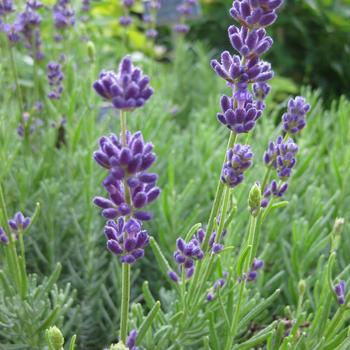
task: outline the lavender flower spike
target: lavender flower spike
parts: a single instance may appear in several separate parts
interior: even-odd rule
[[[338,302],[341,306],[342,305],[345,303],[345,281],[341,280],[334,288],[334,291],[337,297]]]
[[[283,197],[288,188],[288,183],[283,183],[279,184],[278,185],[276,180],[274,180],[269,184],[267,185],[265,190],[263,194],[263,198],[261,201],[261,207],[266,208],[269,203],[270,199],[270,197]]]
[[[194,266],[194,261],[203,259],[204,255],[200,245],[200,241],[194,236],[187,244],[182,238],[177,239],[176,245],[178,249],[174,253],[173,257],[179,268],[179,272],[185,271],[186,278],[189,279],[193,275],[195,267]],[[171,271],[168,274],[171,279],[176,282],[179,280],[175,272]]]
[[[53,15],[55,27],[60,30],[63,30],[71,26],[74,26],[75,22],[75,12],[70,7],[70,0],[58,0],[54,6],[53,9]]]
[[[120,217],[117,221],[109,220],[106,225],[104,230],[107,241],[107,248],[114,254],[120,257],[120,262],[128,264],[132,264],[144,256],[144,248],[149,244],[149,236],[146,230],[141,230],[141,225],[139,221],[134,219],[131,219],[127,221]]]
[[[48,98],[53,99],[60,99],[63,91],[63,87],[62,82],[64,78],[64,74],[63,74],[61,65],[59,63],[53,62],[49,62],[47,66],[47,75],[49,84],[51,88],[51,90],[48,94]]]
[[[126,341],[126,346],[127,346],[129,350],[139,350],[139,347],[136,346],[137,331],[136,330],[132,330],[129,334]]]
[[[282,0],[234,0],[233,5],[230,11],[231,16],[235,19],[241,23],[241,25],[250,28],[266,27],[274,23],[277,18],[275,11],[282,3]]]
[[[109,198],[95,197],[94,203],[102,209],[102,215],[108,219],[113,219],[120,216],[130,215],[139,220],[149,220],[152,214],[140,210],[155,199],[160,195],[160,189],[155,185],[158,177],[156,174],[145,172],[152,165],[156,158],[153,152],[153,144],[144,142],[141,132],[138,132],[132,135],[128,132],[126,136],[127,145],[123,146],[118,138],[114,135],[100,138],[100,149],[94,153],[94,158],[99,165],[109,170],[109,174],[105,179],[103,183],[109,194]],[[130,201],[127,200],[126,196],[130,196]],[[126,183],[127,189],[125,188]]]
[[[244,177],[244,172],[251,166],[252,162],[253,154],[249,145],[235,144],[234,148],[228,150],[227,155],[227,162],[224,164],[221,175],[221,180],[230,187],[234,187],[238,185],[243,181]]]
[[[306,114],[310,109],[310,104],[306,103],[305,98],[299,96],[294,99],[290,99],[288,103],[288,109],[287,113],[283,114],[282,118],[283,124],[283,128],[285,132],[290,132],[292,135],[300,131],[305,127],[306,123],[305,118]]]
[[[7,245],[9,242],[8,236],[7,235],[3,229],[4,228],[0,227],[0,243],[4,245]]]
[[[258,271],[262,269],[264,267],[264,263],[262,260],[254,258],[254,260],[252,266],[247,275],[247,281],[250,282],[255,281],[257,277],[258,273]]]
[[[13,1],[11,0],[0,0],[0,16],[7,16],[5,15],[9,14],[14,11],[13,5]]]
[[[93,86],[97,93],[108,101],[111,101],[114,107],[121,110],[132,110],[143,106],[153,93],[153,89],[149,85],[149,78],[143,75],[140,69],[134,67],[130,57],[126,56],[122,60],[120,64],[118,74],[111,71],[102,71],[98,80],[94,82]]]
[[[264,155],[264,161],[267,166],[272,166],[277,170],[277,174],[282,181],[290,177],[293,168],[296,162],[295,156],[298,150],[298,147],[290,137],[287,141],[284,141],[282,136],[279,136],[275,142],[271,142],[268,149]]]
[[[13,232],[25,231],[28,227],[31,221],[31,218],[29,217],[25,217],[21,212],[17,212],[12,219],[9,220],[8,223]]]

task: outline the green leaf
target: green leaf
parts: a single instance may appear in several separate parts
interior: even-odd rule
[[[153,321],[157,314],[160,309],[160,303],[161,302],[157,301],[152,308],[147,316],[142,323],[138,330],[137,340],[137,344],[141,344],[144,337],[147,331],[151,326]]]

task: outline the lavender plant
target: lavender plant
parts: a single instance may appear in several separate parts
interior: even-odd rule
[[[272,70],[260,57],[273,45],[263,28],[276,17],[274,8],[280,1],[235,1],[231,12],[242,26],[229,28],[229,37],[237,55],[225,53],[221,62],[215,60],[212,65],[219,76],[224,78],[229,92],[221,98],[221,107],[217,116],[220,126],[215,132],[215,123],[203,122],[203,117],[218,111],[212,97],[220,91],[209,68],[204,50],[194,46],[197,62],[188,61],[185,67],[197,88],[189,92],[192,111],[184,129],[168,112],[169,86],[174,87],[177,72],[168,73],[169,65],[159,65],[159,81],[152,83],[158,92],[148,104],[152,92],[148,80],[127,58],[123,59],[118,72],[102,72],[94,86],[95,90],[110,106],[96,110],[96,121],[91,112],[97,100],[89,80],[80,78],[86,74],[84,65],[65,65],[64,97],[54,105],[49,98],[44,113],[68,112],[64,122],[56,124],[59,129],[66,123],[65,147],[59,151],[53,148],[52,133],[44,128],[38,136],[40,148],[33,148],[33,154],[22,155],[22,148],[14,136],[18,123],[9,118],[13,90],[1,92],[5,102],[0,108],[1,169],[0,176],[11,212],[20,206],[24,208],[37,199],[45,203],[43,214],[36,221],[20,213],[8,218],[3,204],[0,211],[1,286],[0,299],[1,316],[0,349],[100,349],[111,343],[110,349],[288,349],[348,349],[348,272],[346,252],[347,235],[342,233],[344,219],[337,219],[331,233],[328,224],[341,211],[345,211],[348,196],[346,167],[349,162],[349,153],[341,145],[349,140],[347,116],[350,106],[345,99],[334,105],[331,111],[321,111],[318,94],[306,91],[305,98],[300,96],[282,105],[287,108],[276,131],[270,131],[282,107],[267,95],[276,93],[267,83],[272,76]],[[88,62],[89,73],[95,78],[92,64],[104,58],[107,40],[97,44],[97,58],[91,44],[71,54],[71,62]],[[55,286],[61,267],[57,266],[50,278],[43,277],[61,258],[64,262],[62,284],[69,280],[80,293],[74,304],[70,285],[64,291]],[[56,64],[49,67],[48,75],[54,97],[62,92],[62,73]],[[31,135],[37,114],[34,109],[22,114],[18,134],[23,137],[27,128]],[[94,199],[105,221],[104,233],[105,239],[101,239],[101,225],[91,203],[100,175],[104,175],[101,192]],[[94,167],[91,158],[97,136],[114,126],[116,118],[120,118],[122,132],[101,137],[93,158],[100,167]],[[31,105],[31,92],[24,78],[30,77],[25,66],[21,68],[25,105]],[[209,221],[203,224],[209,207],[215,172],[218,183]],[[148,207],[159,195],[158,180],[162,188],[161,200],[156,203],[154,221]],[[0,1],[0,12],[12,17],[12,8],[7,1]],[[143,135],[160,143],[157,163],[152,144],[145,142]],[[227,151],[221,150],[221,141],[230,134],[230,143]],[[181,107],[185,104],[184,91],[177,91]],[[22,48],[12,45],[18,59],[22,57]],[[64,339],[76,332],[79,337],[65,344]],[[142,132],[127,132],[126,117],[130,130],[142,128]],[[5,82],[14,81],[4,70]],[[120,338],[115,327],[120,320]],[[40,94],[51,93],[40,86]],[[272,215],[287,204],[289,208]],[[220,169],[217,157],[224,158]],[[118,299],[122,299],[122,311],[118,307]],[[313,176],[316,170],[326,176]],[[144,111],[146,118],[137,119]],[[63,44],[53,44],[59,50]]]
[[[145,23],[145,27],[146,29],[145,34],[151,44],[154,42],[158,35],[158,32],[156,28],[157,24],[157,14],[159,10],[161,7],[161,1],[159,0],[153,0],[149,1],[145,1],[144,4],[144,9],[143,22]]]
[[[110,198],[95,197],[94,203],[102,209],[102,215],[108,220],[104,230],[107,240],[107,248],[114,254],[120,257],[122,265],[122,296],[120,330],[120,339],[122,344],[129,344],[132,349],[135,342],[136,335],[132,334],[127,340],[130,291],[130,266],[144,256],[144,248],[149,244],[149,236],[146,230],[141,230],[143,221],[152,219],[151,213],[140,210],[159,196],[161,190],[156,186],[157,174],[147,172],[148,168],[154,163],[156,157],[152,150],[154,146],[150,143],[145,143],[140,131],[132,135],[127,129],[126,113],[142,106],[147,102],[153,93],[153,89],[149,87],[149,78],[143,74],[140,69],[133,66],[131,58],[127,56],[123,58],[120,64],[118,73],[110,72],[102,72],[99,79],[92,85],[99,95],[112,103],[115,108],[119,110],[120,126],[120,138],[113,134],[109,137],[101,137],[100,142],[100,149],[94,153],[94,158],[99,165],[108,170],[108,174],[102,184],[108,192]]]
[[[0,300],[1,316],[3,328],[0,332],[3,347],[9,349],[15,347],[20,347],[24,349],[42,349],[45,343],[44,334],[45,329],[56,322],[60,325],[73,302],[74,296],[69,283],[64,290],[58,289],[56,284],[61,271],[61,264],[57,265],[51,276],[40,282],[35,274],[29,274],[27,270],[24,236],[38,215],[39,209],[39,203],[32,217],[25,217],[22,212],[17,212],[13,217],[8,219],[7,210],[2,189],[0,186],[1,222],[7,221],[5,226],[0,228],[0,240],[5,262],[0,272],[0,281],[1,287]]]
[[[174,25],[174,31],[180,35],[184,35],[188,33],[190,28],[188,24],[186,22],[189,17],[193,14],[193,10],[194,8],[197,4],[197,0],[183,0],[182,3],[177,6],[177,12],[179,13],[180,19],[179,17],[179,22]]]

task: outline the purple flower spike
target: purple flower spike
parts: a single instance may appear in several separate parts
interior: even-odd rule
[[[93,85],[93,86],[97,93],[105,99],[111,101],[114,107],[121,110],[131,110],[142,107],[153,94],[153,90],[149,85],[149,79],[147,76],[143,76],[142,72],[139,68],[135,68],[133,65],[130,57],[126,56],[122,60],[120,64],[118,73],[102,71],[99,78]]]
[[[137,330],[131,330],[129,334],[126,341],[126,345],[129,350],[137,350],[140,348],[136,347]]]
[[[181,23],[176,23],[174,27],[174,31],[179,34],[187,34],[189,32],[190,28],[187,24]]]
[[[17,23],[10,24],[8,23],[0,23],[0,30],[4,32],[7,36],[9,41],[13,43],[19,42],[20,40],[20,36],[22,27]]]
[[[48,98],[53,99],[60,99],[63,92],[63,87],[62,83],[64,78],[64,75],[62,71],[62,68],[60,64],[55,62],[49,62],[47,66],[47,74],[48,80],[51,90],[48,94]]]
[[[274,23],[277,18],[277,15],[275,11],[282,3],[282,0],[253,0],[255,1],[247,0],[234,0],[233,5],[230,11],[231,16],[236,20],[243,26],[249,28],[254,28],[265,27],[270,25]]]
[[[238,55],[231,56],[230,52],[224,51],[221,56],[221,62],[214,60],[211,61],[211,65],[217,75],[224,79],[228,82],[233,84],[236,83],[248,83],[265,82],[269,80],[273,77],[273,72],[269,63],[259,60],[258,57],[254,57],[245,63],[241,59]]]
[[[177,239],[176,245],[178,249],[175,251],[173,256],[175,261],[178,265],[180,274],[183,269],[185,270],[186,278],[189,279],[193,275],[194,271],[194,260],[203,260],[204,254],[201,248],[200,243],[195,236],[187,243],[181,238]],[[171,275],[169,271],[169,277],[175,281],[176,278],[173,273]]]
[[[305,117],[311,106],[307,103],[303,97],[298,96],[294,99],[290,99],[288,103],[288,109],[287,113],[284,113],[282,117],[283,124],[283,128],[285,132],[289,132],[292,134],[298,133],[300,131],[304,128],[306,124]]]
[[[282,136],[279,136],[275,142],[271,142],[268,149],[264,155],[264,161],[267,166],[272,166],[277,170],[277,174],[280,179],[284,180],[290,177],[293,168],[296,162],[295,156],[298,150],[298,147],[290,137],[287,141],[284,141]]]
[[[149,244],[149,236],[146,230],[141,230],[141,225],[136,219],[131,219],[127,221],[121,216],[117,221],[111,220],[108,221],[105,227],[105,233],[107,240],[107,248],[114,254],[120,257],[120,261],[123,263],[132,264],[144,256],[144,248]]]
[[[0,227],[0,243],[4,245],[7,245],[9,242],[8,236],[7,235],[3,229],[4,228]]]
[[[240,53],[241,56],[247,59],[251,59],[257,57],[259,57],[270,49],[273,43],[272,38],[266,35],[265,29],[261,28],[250,31],[245,27],[239,28],[233,25],[229,27],[228,32],[231,44],[236,51]]]
[[[243,101],[238,99],[243,95],[238,96],[239,93],[236,93],[236,99],[228,97],[224,95],[221,99],[221,104],[222,112],[217,114],[218,120],[224,125],[225,125],[231,130],[238,134],[242,133],[246,133],[253,129],[256,123],[257,119],[261,117],[262,111],[257,107],[265,107],[263,106],[257,106],[255,102],[252,99],[250,94],[248,92],[245,96]],[[240,105],[238,109],[235,106]]]
[[[250,146],[246,145],[236,144],[233,149],[228,150],[227,155],[227,162],[224,164],[221,175],[221,180],[230,187],[234,187],[238,185],[243,181],[244,177],[244,172],[251,166],[252,162],[253,154],[251,150]]]
[[[267,185],[265,190],[263,194],[263,198],[261,202],[261,207],[265,208],[269,204],[270,198],[271,197],[275,197],[279,198],[283,197],[286,192],[288,188],[288,183],[285,183],[277,184],[276,180],[274,180],[269,184]]]
[[[151,39],[155,39],[158,35],[158,34],[157,30],[150,28],[152,29],[148,29],[145,34],[147,38]]]
[[[21,212],[17,212],[12,219],[9,220],[8,223],[10,227],[13,232],[22,232],[26,230],[30,224],[31,220],[29,217],[24,217],[24,216]]]
[[[173,271],[169,271],[168,274],[169,278],[176,283],[180,282],[179,281],[179,276]]]
[[[176,23],[174,27],[174,31],[179,34],[183,34],[183,35],[188,33],[190,28],[185,22],[193,13],[197,4],[197,0],[183,0],[176,8],[177,11],[180,15],[180,19],[179,23]]]
[[[54,6],[53,9],[53,16],[55,27],[59,30],[63,30],[69,27],[74,26],[75,22],[75,13],[70,6],[70,0],[58,0]]]
[[[223,96],[221,100],[221,108],[222,112],[217,115],[219,121],[237,134],[246,133],[252,130],[265,108],[264,101],[270,90],[270,88],[267,83],[274,75],[271,66],[268,62],[261,60],[261,56],[271,48],[273,41],[271,37],[267,35],[265,27],[270,25],[276,20],[277,16],[275,11],[281,4],[283,0],[234,0],[233,5],[230,11],[232,17],[238,21],[241,27],[233,25],[228,28],[228,34],[232,47],[236,50],[237,54],[232,54],[225,50],[221,55],[220,60],[212,60],[211,65],[218,76],[226,80],[227,84],[232,90],[232,97]],[[241,182],[241,177],[235,181]]]
[[[209,302],[213,300],[214,300],[216,292],[220,289],[224,287],[225,283],[225,279],[223,278],[219,278],[221,279],[216,280],[213,285],[210,289],[207,295],[207,301]],[[223,276],[225,277],[228,275],[226,274]]]
[[[334,289],[335,295],[336,293],[337,299],[339,304],[342,305],[345,303],[345,281],[341,280],[337,285],[335,285]]]
[[[246,277],[248,282],[252,282],[255,281],[258,275],[258,271],[262,269],[264,266],[264,262],[261,260],[254,258],[254,260],[251,268],[248,273]]]
[[[129,27],[132,23],[132,18],[129,16],[121,16],[119,19],[119,24],[124,27]]]
[[[129,8],[133,6],[135,2],[135,0],[122,0],[122,2],[123,6]]]
[[[160,189],[155,185],[158,178],[157,174],[147,172],[146,170],[152,165],[156,158],[153,152],[153,145],[150,143],[145,143],[141,132],[137,132],[133,135],[128,132],[126,136],[127,143],[124,147],[116,135],[105,136],[100,139],[100,149],[94,153],[94,158],[99,165],[109,170],[109,174],[105,179],[103,183],[109,194],[109,198],[99,197],[94,197],[94,204],[103,209],[102,214],[105,218],[112,219],[121,216],[130,215],[139,220],[144,221],[150,220],[152,216],[150,212],[140,210],[150,203],[157,199],[160,194]],[[124,188],[126,183],[127,189]],[[129,69],[127,66],[123,68]]]
[[[13,12],[14,11],[13,2],[12,0],[0,0],[0,16],[5,16]]]

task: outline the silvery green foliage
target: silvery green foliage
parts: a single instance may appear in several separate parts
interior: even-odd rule
[[[1,324],[0,335],[1,343],[5,349],[16,349],[43,350],[45,343],[44,332],[46,328],[55,324],[62,325],[65,318],[69,315],[70,319],[69,326],[74,322],[75,318],[72,308],[75,296],[70,283],[63,290],[56,285],[62,267],[58,264],[51,276],[40,282],[36,275],[29,275],[29,286],[27,298],[23,299],[18,293],[2,269],[0,272],[0,308],[1,312],[0,319]]]

